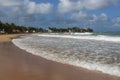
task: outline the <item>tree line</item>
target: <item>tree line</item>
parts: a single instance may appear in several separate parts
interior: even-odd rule
[[[31,33],[44,32],[49,32],[58,33],[71,32],[93,32],[93,30],[89,28],[85,28],[87,29],[83,28],[76,27],[68,28],[62,28],[50,27],[47,29],[42,28],[30,27],[20,26],[13,23],[2,23],[0,20],[0,33],[12,34],[15,33]]]
[[[49,31],[52,32],[93,32],[93,29],[89,28],[85,28],[87,29],[83,28],[76,27],[68,28],[59,28],[53,27],[49,27]]]
[[[1,32],[0,33],[5,33],[9,34],[16,33],[27,33],[40,32],[44,32],[44,29],[40,28],[31,27],[19,26],[13,23],[2,23],[0,20],[0,30]]]

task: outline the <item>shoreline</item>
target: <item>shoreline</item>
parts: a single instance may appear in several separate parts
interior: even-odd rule
[[[0,34],[0,42],[10,42],[11,40],[15,38],[19,38],[20,36],[24,36],[26,34]]]
[[[15,46],[11,41],[6,41],[8,42],[0,42],[0,79],[3,80],[35,80],[120,80],[120,77],[113,76],[99,72],[100,71],[93,71],[82,68],[76,67],[71,65],[59,63],[54,61],[48,60],[45,59],[39,56],[34,55],[27,52]],[[19,37],[18,35],[17,37]]]

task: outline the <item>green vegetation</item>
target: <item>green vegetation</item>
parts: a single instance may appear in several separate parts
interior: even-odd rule
[[[0,20],[0,33],[5,33],[9,34],[16,33],[29,33],[40,32],[44,32],[44,29],[40,28],[31,27],[19,26],[13,23],[9,24],[10,23],[2,23]]]
[[[52,27],[54,28],[50,27],[49,26],[49,31],[54,32],[58,32],[58,33],[62,32],[60,33],[67,32],[82,32],[80,33],[87,32],[93,32],[93,30],[89,28],[86,29],[77,27],[69,28],[58,28]]]
[[[5,34],[21,33],[31,33],[44,32],[50,32],[57,33],[61,33],[70,32],[68,33],[73,32],[93,32],[93,30],[89,28],[86,29],[82,28],[75,27],[69,28],[63,28],[49,27],[48,30],[42,28],[28,27],[23,26],[19,26],[13,23],[9,24],[10,23],[2,23],[0,20],[0,33]]]

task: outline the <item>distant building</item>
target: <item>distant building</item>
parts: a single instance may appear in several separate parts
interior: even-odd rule
[[[70,33],[73,31],[69,30],[69,34]]]
[[[24,32],[28,33],[30,31],[27,30]]]
[[[48,32],[51,33],[53,31],[50,29],[48,29]]]
[[[37,31],[34,30],[31,32],[35,33]]]
[[[13,33],[20,33],[20,30],[17,29],[13,29]]]
[[[0,29],[0,33],[3,34],[5,33],[5,30],[3,28],[1,31]]]

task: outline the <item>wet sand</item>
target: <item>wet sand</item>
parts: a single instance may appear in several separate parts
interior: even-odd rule
[[[1,42],[0,43],[0,80],[120,80],[120,77],[117,77],[106,74],[104,74],[100,72],[88,70],[83,68],[75,67],[73,66],[60,63],[48,60],[45,59],[41,57],[33,55],[25,51],[20,49],[17,47],[10,41],[4,42],[5,41]]]

